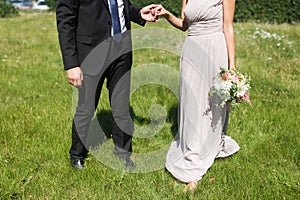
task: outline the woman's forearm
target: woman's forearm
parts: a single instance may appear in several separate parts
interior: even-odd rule
[[[182,7],[181,14],[181,18],[179,18],[175,16],[170,12],[163,7],[161,5],[158,10],[158,16],[163,16],[168,20],[170,24],[179,29],[183,31],[186,31],[188,28],[188,24],[186,20],[185,19],[184,12],[186,5],[188,1],[189,0],[182,0]]]
[[[234,30],[232,25],[227,27],[225,25],[224,28],[224,34],[226,42],[228,55],[228,62],[229,68],[235,68],[235,47]]]
[[[165,12],[167,13],[163,16],[170,22],[170,24],[179,29],[183,31],[186,31],[188,27],[187,22],[184,20],[175,16],[171,13],[168,11]]]
[[[235,68],[235,46],[234,33],[233,22],[235,7],[235,0],[223,0],[223,8],[224,14],[223,25],[223,29],[225,37],[228,54],[228,62],[229,68]]]

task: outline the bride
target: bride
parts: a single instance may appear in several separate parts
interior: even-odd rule
[[[198,182],[212,165],[216,157],[226,157],[233,154],[239,150],[238,144],[231,138],[225,135],[227,127],[229,108],[228,106],[221,109],[217,106],[219,100],[217,96],[209,97],[208,94],[212,86],[212,80],[221,67],[234,68],[235,50],[233,20],[235,5],[235,0],[183,0],[182,7],[182,15],[180,19],[176,17],[163,7],[157,8],[156,12],[158,16],[163,16],[175,27],[183,31],[188,30],[187,36],[183,46],[181,59],[180,72],[179,107],[179,133],[175,139],[171,144],[166,159],[166,168],[175,178],[187,184],[183,191],[194,190]]]

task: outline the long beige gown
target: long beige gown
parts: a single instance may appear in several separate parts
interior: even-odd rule
[[[166,168],[174,177],[183,182],[199,181],[211,166],[217,157],[225,157],[233,154],[239,150],[238,144],[231,138],[225,135],[223,129],[225,125],[226,111],[226,107],[221,109],[215,105],[219,103],[219,99],[215,96],[211,97],[208,94],[212,86],[212,80],[221,67],[228,67],[228,60],[226,42],[222,31],[223,19],[223,7],[222,0],[189,0],[185,10],[185,16],[189,23],[188,34],[183,46],[180,71],[179,108],[179,131],[175,139],[171,144],[166,159]]]

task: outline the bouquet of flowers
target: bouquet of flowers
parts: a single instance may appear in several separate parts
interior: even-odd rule
[[[219,107],[222,108],[226,105],[227,102],[231,104],[232,107],[238,106],[241,102],[246,102],[251,105],[249,93],[248,92],[250,88],[250,77],[247,76],[242,74],[236,70],[232,69],[228,70],[224,68],[221,68],[219,72],[214,78],[213,81],[213,87],[209,95],[217,94],[220,97],[221,101]]]

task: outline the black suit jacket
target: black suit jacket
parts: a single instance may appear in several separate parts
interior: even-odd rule
[[[59,39],[65,70],[81,65],[81,64],[90,51],[100,43],[111,37],[111,30],[112,26],[111,17],[109,9],[108,0],[58,0],[58,4],[56,9],[57,27],[58,27]],[[123,0],[124,2],[125,23],[127,30],[130,30],[130,21],[132,21],[143,26],[146,22],[140,17],[140,8],[137,7],[131,4],[129,0]]]

